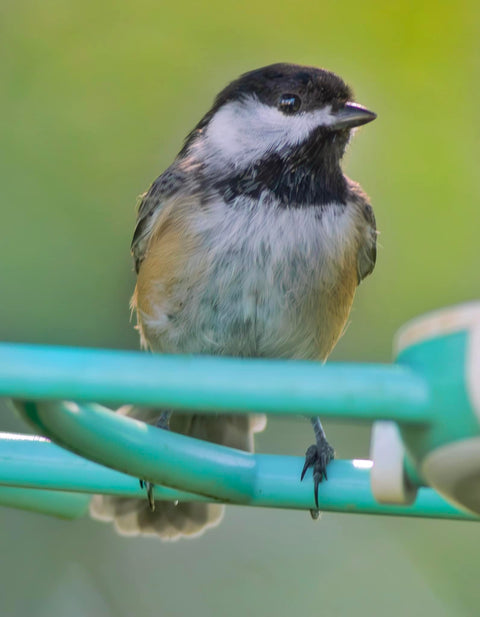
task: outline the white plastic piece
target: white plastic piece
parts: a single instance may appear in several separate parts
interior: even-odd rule
[[[422,475],[430,486],[434,488],[453,504],[480,515],[480,436],[451,443],[438,448],[425,457],[421,467]]]
[[[409,483],[404,470],[405,449],[396,423],[389,421],[378,421],[373,424],[372,429],[370,454],[373,461],[373,467],[371,473],[371,487],[373,495],[379,503],[388,504],[411,504],[415,500],[417,489]]]
[[[469,392],[470,401],[475,412],[478,420],[480,423],[480,315],[478,321],[471,330],[468,345],[468,350],[466,362],[467,387]]]
[[[470,401],[479,422],[480,422],[480,301],[473,301],[431,312],[410,321],[398,331],[394,341],[394,357],[406,348],[432,338],[451,334],[463,330],[468,332],[466,363],[466,383]]]
[[[468,330],[480,324],[480,301],[472,301],[444,309],[433,311],[410,321],[406,324],[397,332],[394,342],[394,353],[395,357],[404,349],[425,340],[453,333],[462,330]]]

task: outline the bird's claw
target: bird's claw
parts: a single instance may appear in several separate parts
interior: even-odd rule
[[[141,489],[145,488],[147,493],[147,497],[150,510],[153,512],[155,511],[155,503],[153,491],[154,487],[154,484],[148,481],[147,481],[140,479],[139,481]]]
[[[152,513],[155,511],[155,503],[153,491],[154,487],[154,483],[140,479],[139,482],[141,488],[146,490],[149,507]],[[172,414],[172,410],[164,410],[160,415],[155,423],[155,427],[165,430],[170,430],[170,418]]]
[[[327,467],[329,463],[334,457],[334,450],[330,444],[325,440],[310,446],[307,450],[305,456],[305,463],[301,475],[301,480],[303,480],[307,470],[312,466],[314,485],[314,497],[317,510],[311,510],[311,514],[314,519],[318,518],[319,511],[318,492],[319,485],[323,479],[327,480]]]

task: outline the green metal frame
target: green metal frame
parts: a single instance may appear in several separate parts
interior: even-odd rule
[[[255,506],[306,509],[314,508],[311,481],[299,482],[303,457],[251,454],[158,429],[116,414],[92,401],[110,405],[130,403],[209,413],[238,413],[261,412],[280,415],[320,416],[358,422],[393,419],[407,435],[428,435],[437,425],[438,392],[429,374],[405,363],[393,365],[331,364],[326,366],[311,362],[252,360],[224,358],[167,356],[130,352],[0,344],[0,396],[16,399],[16,407],[44,438],[0,434],[0,503],[72,517],[84,514],[91,494],[100,493],[145,498],[137,479],[143,478],[155,483],[155,499],[204,500]],[[404,468],[411,482],[421,487],[413,505],[382,505],[375,501],[370,486],[371,461],[333,461],[329,467],[329,480],[320,485],[319,498],[322,510],[331,511],[478,520],[477,516],[454,507],[424,484],[413,452]]]
[[[243,413],[252,411],[283,415],[321,416],[349,420],[372,421],[379,417],[418,425],[429,423],[433,412],[428,382],[407,366],[372,364],[321,364],[317,362],[263,360],[197,356],[173,356],[135,352],[6,344],[0,344],[0,396],[34,400],[70,400],[118,405],[128,402],[140,405],[157,405],[180,410],[201,409],[203,413]]]

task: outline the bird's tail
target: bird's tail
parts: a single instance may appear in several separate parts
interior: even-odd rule
[[[184,537],[190,537],[202,534],[207,528],[217,526],[223,517],[224,506],[219,504],[198,502],[184,502],[177,503],[162,501],[155,501],[155,511],[151,512],[147,498],[137,499],[96,495],[91,500],[90,513],[93,518],[114,523],[116,530],[122,535],[156,535],[165,540],[174,540]],[[263,430],[266,423],[266,416],[228,415],[219,416],[192,414],[173,414],[170,423],[170,429],[175,432],[238,449],[253,452],[254,434]],[[162,411],[151,409],[139,409],[129,406],[119,408],[118,413],[139,419],[150,424],[156,424]]]

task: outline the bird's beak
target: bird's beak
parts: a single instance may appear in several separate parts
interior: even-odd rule
[[[337,111],[332,112],[336,119],[331,126],[331,128],[338,129],[351,128],[363,125],[374,120],[377,116],[375,113],[356,103],[348,102]]]

